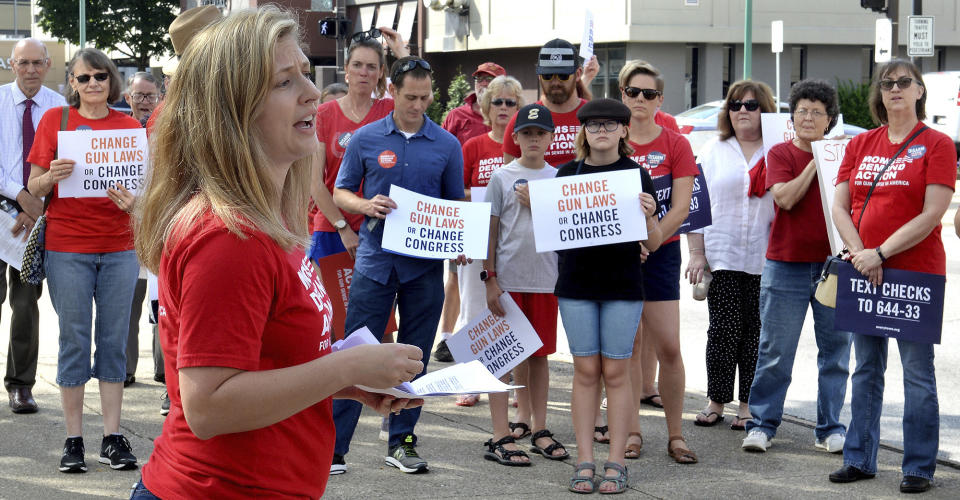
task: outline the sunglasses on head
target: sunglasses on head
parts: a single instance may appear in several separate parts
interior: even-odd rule
[[[494,106],[498,106],[505,105],[509,107],[513,107],[517,105],[517,101],[513,99],[506,99],[498,98],[492,100],[491,103]]]
[[[915,80],[908,76],[904,76],[894,80],[885,79],[879,81],[879,85],[882,90],[888,91],[892,90],[895,84],[901,90],[908,89]]]
[[[543,81],[550,81],[555,78],[561,81],[566,81],[570,78],[571,74],[541,74],[540,77]]]
[[[86,74],[78,75],[74,75],[75,80],[81,84],[85,84],[89,82],[92,76],[96,81],[106,81],[109,77],[109,73],[105,72],[99,72],[92,75]]]
[[[367,31],[362,31],[355,34],[350,37],[350,43],[356,43],[364,41],[369,39],[380,38],[382,35],[381,31],[377,28],[373,28]]]
[[[401,75],[412,70],[418,66],[427,71],[433,73],[430,64],[426,61],[422,59],[410,59],[399,66],[391,76],[391,80],[397,81]]]
[[[652,100],[661,95],[661,92],[655,89],[650,89],[634,87],[626,87],[622,89],[625,95],[631,98],[637,98],[641,93],[645,100]]]
[[[740,111],[742,107],[745,107],[747,111],[753,112],[760,108],[760,103],[756,100],[752,99],[747,101],[736,100],[729,102],[729,110],[736,112]]]

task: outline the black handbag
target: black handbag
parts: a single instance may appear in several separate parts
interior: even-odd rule
[[[815,289],[815,297],[821,304],[835,309],[838,280],[838,267],[840,263],[849,259],[849,251],[845,248],[836,256],[831,256],[826,259]],[[917,136],[929,127],[924,125],[906,140],[897,152],[889,159],[884,167],[877,173],[865,198],[856,227],[860,226],[867,204],[877,184],[886,170]]]

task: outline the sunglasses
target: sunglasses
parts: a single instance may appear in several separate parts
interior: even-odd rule
[[[85,84],[90,81],[91,77],[100,82],[107,80],[109,77],[109,73],[105,72],[101,72],[91,75],[87,74],[77,75],[73,75],[76,81],[81,84]]]
[[[377,28],[373,28],[367,31],[362,31],[355,34],[350,37],[350,43],[356,43],[375,38],[380,38],[382,35],[381,31]]]
[[[512,99],[506,99],[498,98],[491,101],[491,105],[496,106],[500,106],[505,104],[508,107],[513,107],[517,105],[517,101]]]
[[[571,74],[541,74],[540,77],[543,81],[550,81],[554,79],[558,79],[560,81],[567,81],[571,76]]]
[[[485,75],[481,76],[475,76],[474,79],[475,82],[484,82],[488,83],[492,82],[495,77],[493,76],[488,75]]]
[[[645,100],[652,100],[661,95],[663,93],[655,89],[649,89],[634,87],[626,87],[621,90],[625,93],[624,94],[631,98],[637,98],[641,93]]]
[[[889,91],[893,89],[895,84],[899,89],[904,90],[910,87],[912,83],[916,80],[908,76],[898,78],[897,80],[891,80],[887,79],[879,81],[879,85],[882,90]]]
[[[601,121],[597,120],[595,121],[588,121],[584,126],[587,132],[594,133],[598,133],[602,127],[608,132],[612,132],[616,130],[621,124],[621,122],[614,120],[607,120]]]
[[[422,59],[410,59],[398,67],[391,76],[391,81],[397,81],[401,75],[414,69],[418,66],[432,74],[432,70],[430,64],[426,61]]]
[[[745,107],[747,111],[752,112],[760,108],[760,103],[756,100],[752,99],[746,101],[734,100],[729,103],[729,107],[730,111],[736,112],[740,111],[742,107]]]

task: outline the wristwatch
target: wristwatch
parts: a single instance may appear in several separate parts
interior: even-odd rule
[[[345,219],[340,219],[332,224],[334,228],[338,231],[339,231],[347,227],[347,223]]]
[[[485,269],[480,272],[480,277],[481,281],[485,282],[489,279],[498,275],[495,271],[489,271]]]

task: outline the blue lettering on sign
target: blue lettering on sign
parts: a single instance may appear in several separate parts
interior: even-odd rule
[[[908,147],[907,151],[907,155],[911,158],[915,160],[923,157],[926,151],[926,146],[919,144]]]
[[[675,234],[678,235],[712,225],[712,220],[709,195],[702,168],[698,165],[699,173],[695,176],[688,215]],[[653,183],[661,209],[658,216],[661,220],[671,207],[672,176],[668,174],[653,179]]]
[[[874,286],[848,262],[839,264],[836,307],[835,328],[860,334],[895,338],[918,342],[939,344],[941,339],[944,299],[945,277],[941,275],[887,268],[883,268],[883,282],[878,286]]]

